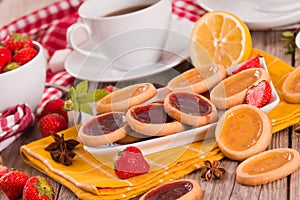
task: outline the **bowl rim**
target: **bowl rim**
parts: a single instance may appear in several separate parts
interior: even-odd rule
[[[35,41],[33,41],[33,42],[35,48],[38,52],[37,54],[33,59],[26,63],[16,69],[8,71],[9,72],[0,73],[0,79],[7,77],[5,76],[10,76],[11,74],[16,73],[24,68],[28,67],[35,59],[41,56],[44,52],[43,47],[39,42]]]

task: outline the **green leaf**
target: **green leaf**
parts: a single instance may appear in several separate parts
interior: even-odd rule
[[[77,97],[77,101],[80,103],[95,102],[99,100],[108,94],[110,93],[106,90],[98,89],[95,90],[85,94],[82,94]]]
[[[285,37],[294,37],[294,33],[290,31],[286,31],[281,34]]]
[[[88,114],[93,115],[92,109],[91,108],[89,104],[90,103],[80,103],[79,106],[81,111]]]
[[[77,101],[74,101],[73,103],[73,107],[74,111],[79,112],[79,106]]]
[[[86,80],[82,81],[76,85],[76,95],[78,95],[82,94],[87,93],[88,89],[88,82],[89,81]]]
[[[69,91],[69,93],[70,99],[74,102],[75,102],[76,96],[75,95],[75,91],[74,87],[71,87]]]

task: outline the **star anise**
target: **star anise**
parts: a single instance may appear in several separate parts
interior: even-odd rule
[[[221,167],[220,166],[220,162],[217,160],[213,160],[212,162],[208,160],[204,160],[206,161],[203,161],[205,166],[204,169],[201,174],[201,178],[205,178],[206,181],[210,181],[213,178],[221,179],[222,178],[224,173],[225,173],[225,169]]]
[[[55,161],[65,165],[68,166],[72,164],[72,161],[76,154],[72,151],[79,143],[79,142],[73,139],[65,140],[64,138],[64,134],[61,135],[61,136],[56,133],[53,133],[51,134],[54,139],[54,142],[48,145],[45,149],[47,151],[49,151],[52,158]]]

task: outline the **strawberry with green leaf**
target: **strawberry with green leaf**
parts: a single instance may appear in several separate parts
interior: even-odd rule
[[[34,176],[30,178],[29,178],[24,187],[22,200],[53,200],[55,199],[55,195],[53,187],[51,186],[49,182],[45,177],[39,176]]]
[[[13,52],[14,52],[23,48],[28,47],[33,47],[34,45],[32,40],[28,35],[19,33],[13,33],[9,35],[8,35],[5,40],[4,39],[3,45],[9,49]]]
[[[144,157],[142,153],[139,148],[132,146],[128,146],[128,147],[118,153],[118,156],[115,163],[114,164],[114,171],[118,178],[123,179],[127,179],[136,176],[141,175],[146,173],[150,170],[150,166],[146,159]]]

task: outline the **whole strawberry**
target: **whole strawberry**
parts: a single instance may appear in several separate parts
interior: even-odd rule
[[[145,159],[142,153],[138,148],[133,146],[129,146],[124,150],[119,152],[118,157],[116,160],[114,167],[114,171],[117,176],[121,179],[125,179],[143,174],[147,173],[150,169],[150,165],[148,163]]]
[[[7,48],[13,52],[14,52],[21,49],[25,47],[33,47],[34,45],[31,39],[28,35],[17,33],[13,33],[9,35],[8,35],[6,39],[5,39],[3,43]]]
[[[255,56],[251,58],[247,61],[241,64],[237,69],[232,72],[232,74],[235,74],[241,71],[252,68],[259,68],[260,66],[260,58],[259,60],[260,56],[258,55]]]
[[[21,171],[15,170],[16,171],[11,171],[7,173],[0,178],[0,187],[4,193],[5,193],[8,198],[8,199],[13,200],[17,199],[22,195],[23,189],[26,183],[29,178],[27,174],[26,173]]]
[[[4,47],[0,47],[0,73],[4,72],[3,71],[3,69],[12,59],[12,54],[10,50],[8,48]]]
[[[52,134],[50,133],[56,133],[66,129],[67,127],[68,129],[68,124],[63,116],[59,114],[55,113],[51,113],[41,118],[41,119],[39,123],[40,133],[41,131],[42,136],[46,137],[50,135]]]
[[[269,82],[265,80],[263,80],[257,85],[255,85],[251,87],[247,90],[245,101],[248,104],[253,105],[259,108],[260,108],[269,102],[271,98],[272,94],[272,90]]]
[[[22,200],[54,200],[55,197],[53,188],[52,187],[46,178],[41,176],[33,176],[27,181],[23,191],[23,195]]]
[[[65,102],[61,99],[55,99],[47,102],[43,109],[41,113],[41,117],[45,116],[51,113],[57,113],[62,115],[68,123],[68,113],[66,109],[64,109],[64,106]]]
[[[32,47],[25,47],[25,48],[18,50],[13,57],[13,61],[21,65],[22,65],[28,62],[34,58],[37,54],[38,53],[37,50]]]

